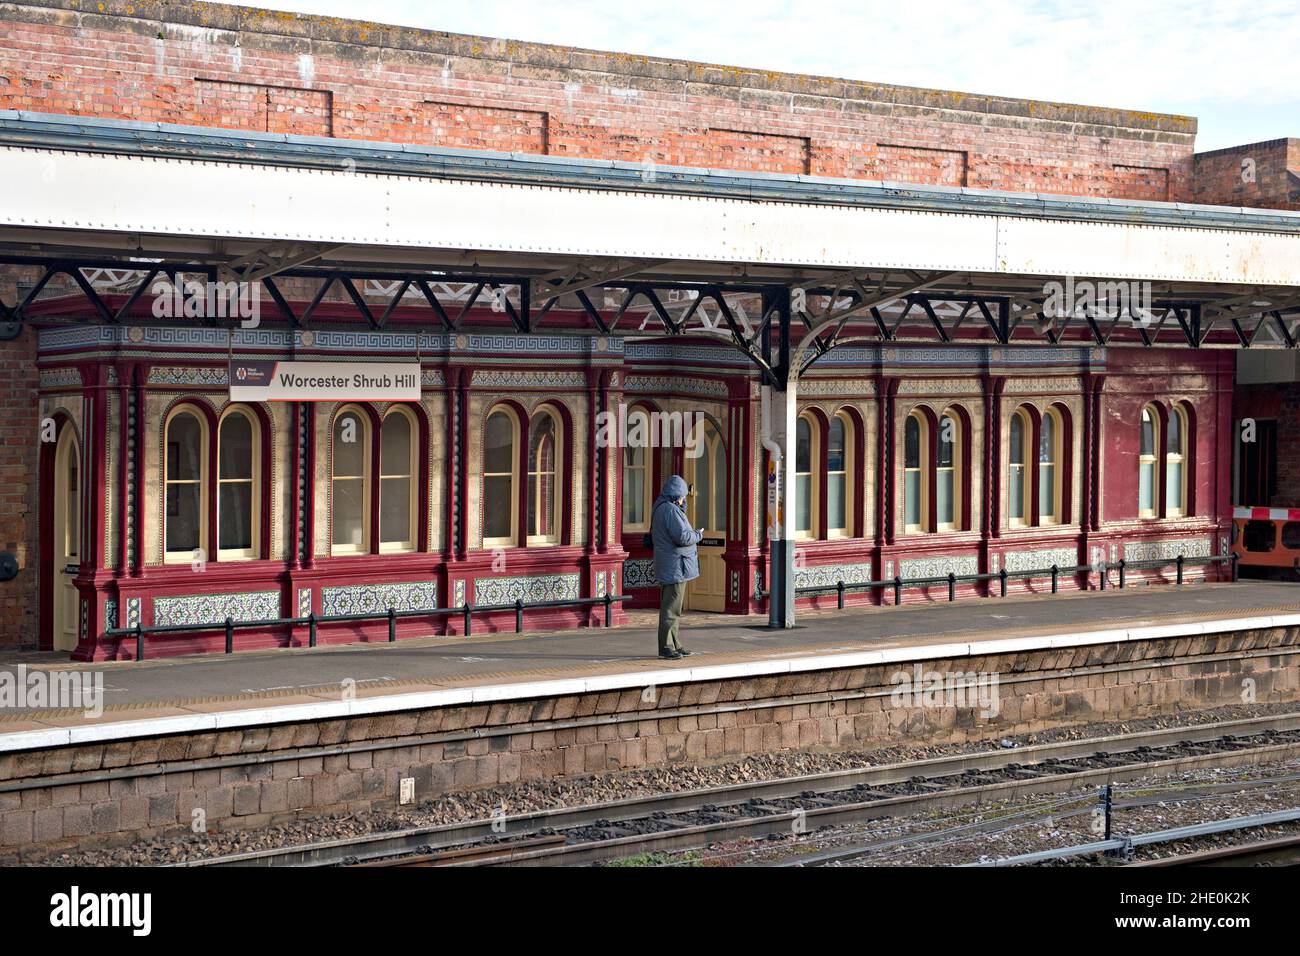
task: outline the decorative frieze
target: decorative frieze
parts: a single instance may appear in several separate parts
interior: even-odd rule
[[[56,368],[54,369],[43,369],[40,373],[40,387],[46,389],[80,387],[82,383],[80,371],[75,368]]]
[[[625,387],[628,392],[646,392],[654,394],[677,393],[695,394],[719,397],[727,397],[728,391],[726,383],[718,380],[682,376],[676,377],[628,374]]]
[[[151,385],[219,387],[229,386],[229,377],[228,368],[196,366],[164,367],[155,366],[149,370],[147,383]]]
[[[560,369],[541,371],[506,369],[480,369],[473,372],[472,385],[478,388],[581,388],[586,385],[586,375],[580,371],[568,371]]]

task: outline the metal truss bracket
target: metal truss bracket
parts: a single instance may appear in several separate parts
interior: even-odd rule
[[[315,261],[328,254],[344,247],[340,244],[328,244],[286,241],[275,243],[233,259],[220,266],[218,272],[224,281],[254,282]]]

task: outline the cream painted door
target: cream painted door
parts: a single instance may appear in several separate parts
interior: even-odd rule
[[[721,437],[712,424],[705,421],[701,455],[695,458],[685,457],[685,477],[690,487],[687,503],[687,512],[693,527],[703,527],[704,536],[698,548],[700,576],[688,584],[685,606],[691,610],[724,611],[726,596],[726,574],[723,556],[726,547],[727,463],[726,452]]]
[[[56,650],[74,651],[78,642],[78,610],[79,598],[74,580],[80,560],[81,504],[80,457],[78,444],[71,427],[64,427],[56,448],[54,478],[54,568],[53,645]]]

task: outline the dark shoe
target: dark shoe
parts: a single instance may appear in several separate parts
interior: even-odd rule
[[[677,648],[676,650],[679,656],[683,657],[690,656],[693,652],[687,649],[683,648]]]
[[[659,658],[667,660],[679,660],[682,655],[676,651],[672,650],[659,651]]]

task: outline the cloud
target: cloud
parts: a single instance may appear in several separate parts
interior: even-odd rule
[[[607,0],[480,0],[467,4],[430,4],[413,0],[375,0],[365,10],[371,19],[423,28],[895,84],[1192,115],[1201,118],[1200,150],[1300,133],[1300,6],[1292,0],[1105,0],[1085,4],[1049,1],[971,0],[962,4],[946,0],[747,0],[743,4],[669,0],[646,3],[612,3]],[[345,17],[357,15],[356,4],[339,0],[270,0],[269,7]]]

